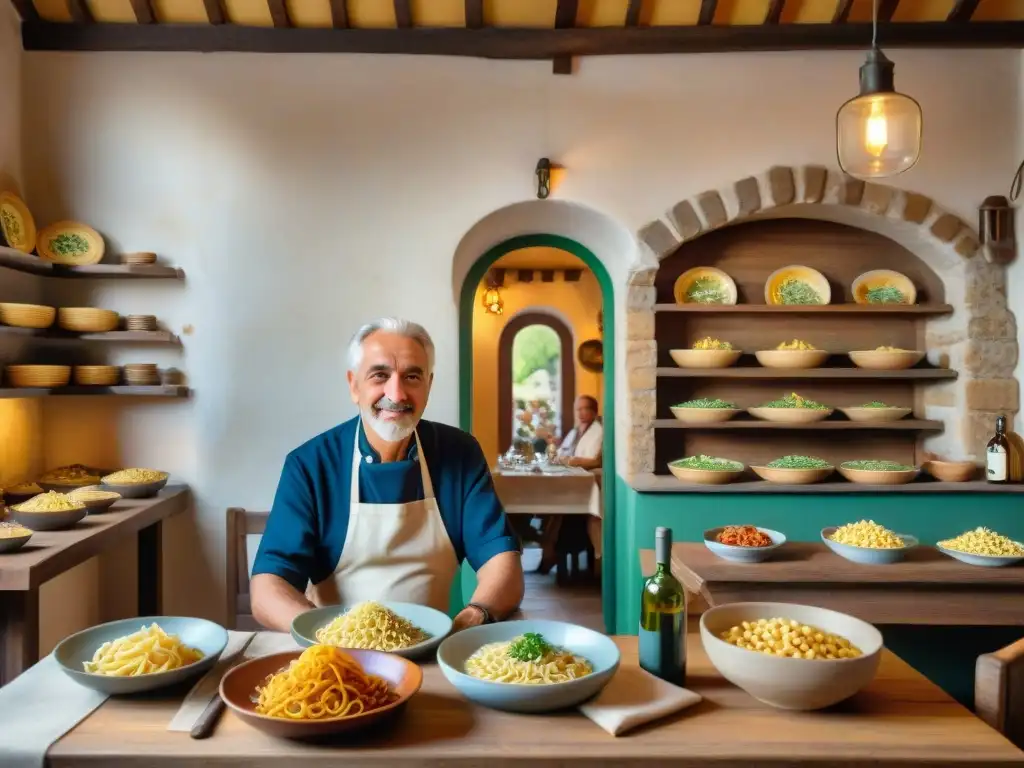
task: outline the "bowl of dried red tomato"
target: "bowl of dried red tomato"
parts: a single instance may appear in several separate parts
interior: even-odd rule
[[[780,532],[751,525],[730,525],[709,529],[704,532],[704,544],[711,552],[724,559],[736,562],[753,563],[762,562],[770,558],[774,552],[786,542],[786,536]]]

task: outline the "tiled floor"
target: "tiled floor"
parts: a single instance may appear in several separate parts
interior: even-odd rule
[[[522,607],[524,614],[529,618],[569,621],[601,632],[605,631],[602,613],[600,585],[585,585],[556,586],[554,569],[546,576],[534,572],[540,560],[540,549],[535,547],[527,547],[523,554],[523,565],[525,572],[526,592]]]

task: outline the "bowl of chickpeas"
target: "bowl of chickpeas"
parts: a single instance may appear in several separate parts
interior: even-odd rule
[[[700,625],[702,644],[710,660],[722,676],[760,701],[776,708],[792,710],[816,710],[831,706],[854,696],[873,680],[880,662],[883,639],[881,633],[870,623],[843,613],[808,605],[764,602],[737,602],[714,607],[701,614]]]

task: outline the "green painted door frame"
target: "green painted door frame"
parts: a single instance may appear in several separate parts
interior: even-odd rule
[[[463,430],[472,432],[473,398],[473,317],[477,287],[493,263],[506,253],[529,247],[550,247],[568,252],[580,259],[596,276],[601,289],[603,318],[603,350],[605,365],[603,376],[603,423],[604,433],[602,489],[603,493],[603,517],[602,602],[605,626],[615,628],[615,537],[617,517],[615,513],[615,444],[614,293],[612,281],[604,265],[590,250],[575,240],[551,234],[532,234],[508,239],[491,248],[473,264],[462,285],[459,302],[459,423]]]

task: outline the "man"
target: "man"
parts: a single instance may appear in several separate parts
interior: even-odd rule
[[[478,585],[470,601],[453,619],[456,629],[505,618],[518,608],[524,592],[520,547],[495,492],[483,452],[474,437],[454,427],[421,419],[433,381],[434,345],[422,326],[399,319],[385,318],[361,327],[351,341],[347,376],[352,399],[360,415],[309,440],[287,455],[265,531],[255,560],[250,587],[253,615],[264,627],[287,632],[294,617],[316,606],[375,600],[393,600],[427,605],[448,613],[450,589],[464,558],[477,571]]]
[[[598,401],[594,396],[582,395],[575,400],[575,426],[563,439],[557,451],[555,462],[588,470],[601,469],[603,449],[603,427],[598,419]],[[537,572],[547,574],[557,561],[556,548],[563,521],[561,515],[544,515],[541,521],[540,541],[543,554]],[[588,516],[587,523],[588,535],[595,552],[595,559],[599,561],[602,553],[601,543],[602,537],[601,518]]]

